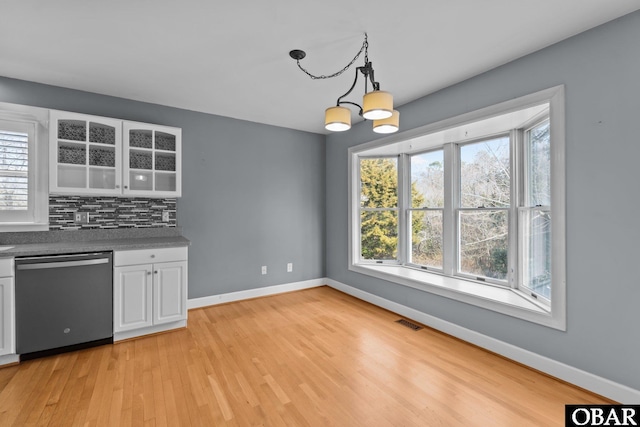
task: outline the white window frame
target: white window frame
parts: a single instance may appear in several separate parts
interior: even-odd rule
[[[448,270],[449,275],[471,280],[481,281],[488,284],[494,284],[498,286],[507,286],[509,281],[508,278],[504,280],[495,279],[483,276],[482,278],[472,274],[461,271],[460,266],[460,213],[464,211],[468,212],[477,211],[503,211],[507,212],[508,235],[511,241],[514,235],[513,222],[513,215],[514,195],[512,190],[514,185],[510,185],[511,190],[509,207],[481,208],[466,207],[461,206],[461,148],[466,145],[469,145],[504,137],[510,137],[510,163],[511,171],[515,170],[513,166],[514,164],[514,147],[513,132],[500,132],[500,133],[462,142],[453,142],[451,150],[455,152],[455,160],[451,162],[454,166],[450,172],[453,176],[454,183],[451,189],[453,193],[453,202],[450,209],[453,212],[448,215],[452,217],[456,232],[454,239],[453,249],[456,249],[452,258],[453,262],[452,269]],[[512,248],[511,242],[507,247]],[[512,259],[510,255],[508,259]]]
[[[405,200],[407,200],[406,207],[407,216],[405,222],[408,228],[411,222],[410,217],[411,212],[429,212],[440,211],[442,215],[443,225],[443,245],[445,241],[444,230],[448,210],[446,204],[441,207],[412,208],[411,184],[404,187],[406,193]],[[411,157],[438,151],[443,151],[443,163],[447,163],[445,162],[447,147],[435,147],[428,150],[424,150],[414,153],[402,155],[408,159],[402,163],[410,166],[405,174],[404,182],[411,183],[410,169],[411,169]],[[442,273],[445,271],[444,265],[440,268],[414,263],[410,261],[411,253],[411,239],[405,239],[405,255],[406,265],[424,270]],[[443,262],[445,262],[444,246],[443,248]],[[446,179],[446,171],[443,171],[444,179]],[[407,236],[411,233],[407,230],[405,232]],[[446,184],[444,190],[446,193]]]
[[[401,214],[401,203],[400,201],[401,197],[398,193],[398,202],[396,208],[390,208],[386,207],[382,208],[363,208],[358,199],[358,229],[361,230],[361,220],[363,212],[377,212],[390,211],[395,212],[398,219],[398,227],[396,230],[397,235],[399,236],[401,232],[401,222],[399,217]],[[397,254],[395,259],[373,260],[368,260],[367,262],[379,264],[397,264],[400,257],[401,249],[398,245],[397,250]],[[382,156],[374,158],[381,158],[396,159],[396,166],[398,174],[397,187],[398,191],[402,186],[400,169],[401,167],[401,160],[396,156]],[[360,185],[361,181],[360,172],[360,166],[358,166],[358,194],[361,194],[361,190]],[[362,253],[361,239],[358,239],[358,252],[360,258]],[[359,156],[358,161],[360,164],[360,160],[367,159],[370,157],[364,156]]]
[[[17,231],[48,231],[48,110],[40,108],[0,102],[0,121],[11,123],[22,129],[29,128],[28,150],[29,154],[28,179],[29,186],[28,209],[16,215],[16,212],[7,212],[7,216],[0,212],[0,232]]]
[[[519,174],[516,178],[520,197],[517,201],[516,211],[514,217],[517,222],[515,225],[518,227],[518,234],[521,235],[525,232],[522,228],[521,219],[524,212],[543,211],[552,212],[551,206],[525,206],[525,202],[528,198],[528,190],[525,185],[529,178],[527,169],[524,165],[529,162],[527,151],[519,155],[519,159],[523,164],[519,164]],[[522,264],[528,253],[528,249],[524,243],[523,239],[517,241],[517,250],[520,255],[518,259],[517,277],[513,278],[515,287],[525,294],[530,295],[547,306],[551,306],[551,300],[538,293],[534,293],[523,284],[524,280],[524,266]],[[517,150],[524,148],[525,137],[527,133],[540,124],[550,121],[549,117],[537,117],[524,126],[522,131],[518,132],[516,136],[518,139]],[[553,176],[550,181],[553,183]],[[555,215],[555,208],[553,210]],[[552,257],[552,263],[554,262]]]
[[[349,148],[349,270],[424,291],[560,330],[566,330],[566,291],[565,182],[565,141],[564,86],[558,86],[465,114]],[[468,278],[445,274],[455,270],[455,248],[444,247],[445,275],[413,268],[400,262],[384,264],[369,263],[360,261],[359,202],[359,155],[374,156],[377,152],[384,153],[390,148],[395,149],[401,158],[411,151],[411,140],[415,139],[545,103],[549,104],[549,118],[551,122],[551,203],[553,214],[551,219],[552,235],[552,284],[550,305],[546,305],[520,289],[518,276],[510,273],[507,286],[475,281]],[[456,239],[456,224],[448,218],[453,218],[452,213],[446,210],[458,205],[454,201],[455,176],[451,173],[445,174],[445,220],[443,231],[446,239]],[[520,201],[512,198],[511,205],[510,238],[509,247],[511,251],[518,251],[517,232],[517,220]],[[512,144],[511,166],[520,157],[515,154],[519,148],[515,140],[522,136],[512,135]],[[449,156],[458,157],[452,144],[438,144],[445,147],[445,165]],[[404,162],[399,161],[399,179],[409,179],[408,172],[401,169]],[[399,259],[405,260],[406,245],[399,241]],[[402,195],[400,190],[399,207],[401,216],[407,212]],[[517,180],[511,187],[522,184],[521,179],[514,174],[511,178]]]

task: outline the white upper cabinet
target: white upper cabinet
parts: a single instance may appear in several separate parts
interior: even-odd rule
[[[50,110],[50,193],[57,194],[163,197],[181,197],[181,129],[151,124],[133,122],[61,111]]]
[[[177,128],[133,122],[123,122],[124,169],[123,178],[125,195],[133,195],[155,197],[181,197],[181,130]]]
[[[86,195],[116,195],[121,193],[122,122],[114,119],[57,111],[50,111],[50,193],[58,193]]]

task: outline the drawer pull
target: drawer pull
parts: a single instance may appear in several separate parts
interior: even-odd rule
[[[139,250],[132,250],[114,251],[114,266],[142,265],[147,264],[147,266],[152,272],[154,269],[154,264],[169,262],[187,261],[188,254],[186,247],[169,247],[167,248],[151,248]],[[3,259],[0,257],[0,272],[3,265],[2,263]]]

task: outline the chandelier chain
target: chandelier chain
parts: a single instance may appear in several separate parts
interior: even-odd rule
[[[312,74],[308,70],[301,66],[299,58],[296,60],[298,67],[312,79],[327,79],[336,77],[342,74],[350,68],[364,51],[365,53],[365,64],[368,63],[368,44],[367,33],[365,33],[364,41],[360,50],[352,60],[342,69],[332,74],[328,75],[321,75],[317,76]]]

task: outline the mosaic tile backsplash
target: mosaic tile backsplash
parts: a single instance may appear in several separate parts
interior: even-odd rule
[[[72,196],[49,196],[49,230],[113,229],[120,228],[147,228],[176,227],[176,198],[160,199],[137,198],[97,197]],[[78,224],[74,222],[75,212],[87,212],[89,216],[89,224]],[[162,213],[167,211],[170,219],[166,222],[162,221]]]

